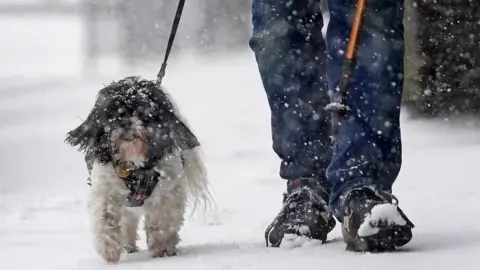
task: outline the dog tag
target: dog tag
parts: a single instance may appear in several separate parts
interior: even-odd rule
[[[132,167],[127,165],[128,164],[121,164],[117,166],[116,166],[115,170],[118,176],[123,178],[126,177],[130,176],[132,173]]]

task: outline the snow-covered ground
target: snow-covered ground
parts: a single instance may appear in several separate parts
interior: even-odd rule
[[[104,84],[128,74],[118,74],[94,80],[56,85],[27,85],[14,91],[0,81],[0,253],[1,269],[11,270],[28,269],[54,270],[151,269],[236,269],[359,269],[477,269],[476,257],[480,252],[480,185],[477,178],[478,155],[480,148],[479,130],[458,124],[419,121],[403,116],[404,165],[394,189],[403,209],[415,223],[414,240],[400,252],[385,254],[357,254],[345,252],[338,225],[330,236],[327,244],[308,242],[301,247],[274,249],[265,247],[263,235],[265,228],[280,208],[284,182],[277,177],[278,161],[271,148],[268,107],[252,54],[246,53],[242,55],[224,55],[210,60],[188,59],[169,67],[164,83],[203,144],[217,209],[204,213],[197,213],[187,221],[183,230],[179,257],[150,259],[145,252],[123,256],[118,266],[107,265],[93,252],[85,207],[85,197],[89,187],[85,184],[86,170],[81,154],[64,144],[63,140],[66,132],[80,123],[92,106],[96,91]],[[157,69],[146,69],[137,72],[147,78],[155,78]],[[68,56],[71,50],[58,48],[58,52]],[[61,75],[63,67],[53,67]],[[140,244],[144,248],[144,238],[142,233]],[[26,81],[30,78],[28,74],[21,78]],[[46,78],[56,79],[50,74]]]

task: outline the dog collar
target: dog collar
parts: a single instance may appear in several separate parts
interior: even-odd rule
[[[127,207],[139,207],[143,205],[146,199],[150,197],[158,182],[160,174],[155,170],[155,166],[151,165],[144,167],[136,167],[133,163],[120,161],[114,161],[114,167],[115,171],[119,178],[123,180],[126,186],[131,191],[127,197]]]

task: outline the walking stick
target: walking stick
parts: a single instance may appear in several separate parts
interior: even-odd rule
[[[332,102],[326,107],[326,110],[331,112],[332,120],[332,135],[335,137],[338,133],[341,118],[345,116],[350,109],[346,104],[347,89],[350,78],[352,77],[355,66],[356,55],[357,51],[361,32],[365,15],[366,4],[366,0],[357,0],[356,10],[348,44],[346,56],[343,62],[341,80],[340,82],[338,95],[334,97]]]

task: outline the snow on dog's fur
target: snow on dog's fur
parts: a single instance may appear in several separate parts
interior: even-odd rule
[[[185,211],[188,203],[207,205],[209,201],[208,181],[200,151],[200,144],[163,89],[158,88],[153,81],[142,80],[137,77],[128,77],[120,81],[114,82],[100,90],[94,107],[85,121],[78,127],[67,134],[66,142],[84,152],[87,166],[90,176],[91,189],[88,200],[88,207],[96,252],[107,262],[118,262],[123,251],[134,252],[138,250],[136,243],[139,217],[127,203],[127,198],[132,191],[117,171],[119,162],[133,164],[128,170],[151,168],[158,174],[158,181],[150,195],[139,208],[144,217],[148,251],[155,257],[175,255],[177,245],[180,241],[179,232],[183,224]]]

